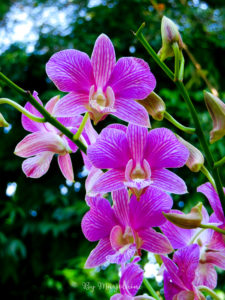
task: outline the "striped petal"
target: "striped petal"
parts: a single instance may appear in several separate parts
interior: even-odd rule
[[[118,60],[109,80],[106,86],[111,86],[115,94],[116,99],[122,98],[129,99],[138,100],[146,98],[154,89],[156,85],[156,81],[154,75],[150,71],[148,64],[144,60],[132,57],[123,57]]]
[[[95,43],[91,59],[91,61],[93,69],[94,76],[97,87],[102,87],[103,89],[110,76],[115,65],[116,61],[114,47],[110,39],[105,34],[101,34],[97,39]]]
[[[59,90],[66,92],[74,92],[83,93],[89,96],[90,87],[94,84],[94,80],[92,67],[91,62],[87,54],[83,52],[76,50],[70,49],[68,50],[64,50],[56,53],[51,57],[46,65],[46,72],[49,77],[55,84]]]
[[[64,154],[66,155],[59,155],[58,158],[58,162],[60,169],[62,173],[66,179],[73,182],[74,180],[74,176],[72,164],[71,159],[69,154]]]

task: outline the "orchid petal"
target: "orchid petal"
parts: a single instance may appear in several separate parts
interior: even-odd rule
[[[192,244],[194,245],[187,246],[180,249],[174,253],[173,260],[178,266],[180,271],[180,277],[182,280],[186,285],[188,287],[191,289],[192,283],[195,277],[195,272],[197,268],[199,263],[200,253],[200,249],[198,245],[196,244]]]
[[[85,264],[85,268],[94,268],[107,262],[106,256],[111,255],[115,252],[112,248],[110,243],[109,238],[104,238],[106,239],[101,239],[97,245],[91,252],[87,259],[86,263]]]
[[[189,152],[187,148],[180,142],[178,140],[171,130],[164,128],[158,128],[150,131],[147,141],[145,151],[144,158],[148,161],[150,165],[152,170],[164,168],[175,168],[182,167],[186,162],[189,156]]]
[[[116,99],[115,105],[115,109],[116,111],[112,113],[115,116],[122,120],[141,126],[146,127],[150,127],[150,124],[149,117],[148,113],[144,107],[135,101],[133,100],[126,101],[128,100],[124,98],[119,98],[121,99]]]
[[[218,219],[222,222],[224,222],[225,220],[225,219],[221,203],[219,197],[217,193],[210,182],[209,184],[209,182],[202,185],[197,188],[197,191],[203,193],[207,198]]]
[[[59,90],[66,92],[72,92],[83,93],[88,96],[90,88],[94,83],[93,71],[90,60],[87,54],[83,52],[77,50],[69,49],[70,50],[65,50],[57,52],[51,57],[46,65],[46,71],[49,77],[55,84]]]
[[[120,189],[122,190],[112,192],[113,205],[113,209],[115,213],[115,214],[125,228],[129,223],[129,218],[128,214],[129,206],[129,196],[127,191],[124,187],[124,189]]]
[[[170,253],[174,250],[173,249],[168,239],[163,234],[159,233],[154,230],[150,228],[149,229],[145,229],[139,230],[138,234],[141,239],[142,239],[143,243],[141,247],[144,250],[159,254],[165,254]]]
[[[93,67],[93,71],[97,87],[104,87],[109,78],[116,63],[116,59],[115,54],[114,47],[111,41],[106,34],[101,34],[97,39],[95,43],[91,59],[91,62]]]
[[[160,227],[162,231],[167,237],[171,243],[174,249],[178,249],[184,247],[188,245],[195,231],[191,229],[184,229],[177,226],[168,221],[167,221],[162,225]],[[172,210],[169,212],[174,213],[183,214],[181,211],[177,210]]]
[[[195,272],[195,276],[194,285],[197,286],[203,285],[209,287],[210,289],[214,289],[216,287],[217,283],[217,273],[212,263],[199,263],[199,264]]]
[[[130,57],[124,57],[119,59],[113,71],[107,84],[107,86],[111,86],[114,92],[117,99],[121,98],[130,99],[134,99],[138,100],[146,98],[154,89],[156,85],[156,81],[154,75],[150,71],[148,64],[144,60],[136,58]]]
[[[92,189],[92,192],[97,193],[105,193],[115,191],[124,188],[124,184],[123,181],[125,180],[124,176],[124,172],[119,170],[110,170],[105,173],[97,180]]]
[[[166,193],[154,188],[148,188],[145,192],[140,198],[140,201],[134,196],[131,197],[130,202],[130,211],[129,216],[132,227],[137,231],[146,228],[151,227],[155,227],[159,226],[165,222],[166,220],[162,213],[163,212],[168,212],[173,205],[173,201],[171,197]]]
[[[225,270],[225,252],[224,250],[222,251],[208,251],[206,254],[206,259],[207,263],[211,263],[219,267],[224,270]]]
[[[172,172],[166,169],[162,169],[160,170],[156,170],[152,171],[152,175],[151,178],[153,182],[152,182],[151,186],[162,190],[171,193],[179,194],[183,194],[187,193],[187,188],[185,182],[178,176]]]
[[[130,264],[127,264],[125,269],[123,270],[122,275],[120,279],[120,290],[121,294],[126,295],[135,296],[141,286],[144,276],[144,271],[137,265],[133,263],[128,263]]]
[[[74,93],[72,92],[68,94],[60,99],[57,103],[54,110],[54,115],[58,117],[62,117],[75,116],[83,113],[87,111],[88,101],[88,96],[84,94],[78,93]]]
[[[94,167],[93,166],[90,170],[90,171],[86,180],[85,185],[86,192],[88,196],[95,196],[96,194],[97,193],[93,193],[92,188],[93,190],[93,186],[94,186],[96,181],[104,174],[102,170],[100,169],[98,169]]]
[[[109,236],[112,229],[116,224],[117,226],[117,221],[113,211],[110,205],[109,201],[103,198],[96,198],[96,201],[93,202],[90,208],[90,212],[89,210],[84,216],[81,224],[82,230],[86,238],[90,241],[96,241],[105,237]]]
[[[33,157],[26,159],[22,164],[22,169],[24,173],[25,173],[27,177],[35,178],[39,178],[45,174],[48,170],[52,159],[54,154],[51,152],[43,152]]]
[[[19,143],[17,145],[15,149],[15,154],[21,157],[27,157],[35,155],[46,151],[55,153],[60,154],[65,154],[66,149],[65,144],[62,138],[61,138],[56,134],[50,132],[46,132],[44,133],[40,131],[41,132],[35,132],[28,135]]]
[[[127,133],[127,137],[130,150],[135,163],[142,163],[144,149],[146,144],[148,131],[147,132],[147,128],[142,127],[135,125],[129,124],[128,126]]]
[[[110,263],[123,264],[130,260],[134,255],[136,251],[136,247],[135,244],[127,244],[121,248],[113,254],[106,257],[107,259]],[[111,243],[112,245],[112,240]]]
[[[55,106],[59,100],[60,98],[60,96],[55,96],[53,97],[46,103],[45,108],[50,114],[54,115],[54,110]]]
[[[45,127],[43,123],[36,122],[32,120],[23,114],[22,115],[22,125],[25,130],[32,132],[41,131],[39,130],[46,131]],[[38,117],[43,118],[43,117],[39,111],[31,104],[28,102],[27,102],[24,108],[28,111],[34,115]],[[38,96],[38,93],[34,91],[33,93],[33,97],[37,100],[37,102],[43,106],[42,102],[41,101]]]
[[[129,160],[130,154],[129,148],[126,136],[122,131],[115,129],[110,128],[110,129],[104,131],[104,135],[100,135],[95,144],[89,146],[87,152],[88,157],[94,166],[98,168],[105,169],[113,168],[114,169],[118,169],[126,166],[127,161]]]
[[[74,176],[72,164],[71,159],[69,154],[64,154],[66,155],[59,155],[58,158],[58,162],[60,169],[62,173],[66,179],[73,182],[74,180]]]
[[[174,277],[171,277],[169,272],[166,270],[165,270],[163,275],[164,279],[164,291],[165,299],[168,300],[172,300],[176,299],[173,297],[180,293],[180,290],[181,292],[183,288],[182,288],[178,285],[176,285],[176,281],[174,282]],[[176,277],[175,277],[176,280],[178,278]],[[181,284],[182,285],[183,285],[182,281]]]

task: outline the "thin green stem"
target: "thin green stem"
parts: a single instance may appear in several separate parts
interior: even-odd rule
[[[222,230],[222,229],[215,226],[216,225],[208,224],[202,224],[198,227],[206,229],[212,229],[217,232],[220,233],[224,234],[225,236],[225,230]]]
[[[89,117],[89,113],[87,112],[86,112],[80,125],[78,130],[74,136],[73,139],[74,141],[79,140],[80,136],[81,135],[84,128]]]
[[[198,286],[198,290],[202,292],[205,292],[210,295],[213,299],[217,300],[221,300],[221,299],[214,291],[209,288],[205,286]]]
[[[174,75],[172,71],[168,68],[164,62],[162,62],[153,49],[147,41],[141,31],[144,28],[145,24],[146,23],[143,23],[134,35],[135,35],[147,51],[152,57],[155,61],[163,70],[171,80],[174,80]]]
[[[214,179],[211,174],[205,166],[204,165],[202,166],[200,171],[206,176],[209,181],[213,186],[215,189],[216,191],[216,187]]]
[[[216,168],[221,167],[224,163],[225,165],[225,157],[224,157],[218,161],[214,163],[214,168]]]
[[[174,81],[178,80],[179,75],[180,63],[180,52],[179,47],[177,42],[176,42],[172,44],[172,48],[174,52],[175,59],[174,60]]]
[[[22,96],[29,102],[42,114],[46,121],[47,122],[48,122],[58,129],[66,136],[76,144],[80,150],[86,153],[86,146],[79,140],[75,140],[74,142],[73,138],[74,134],[67,128],[64,126],[54,117],[35,99],[29,91],[24,90],[18,86],[8,78],[2,73],[0,71],[0,79],[7,85],[13,89]]]
[[[143,282],[145,285],[145,286],[151,295],[157,300],[161,300],[157,293],[156,292],[151,285],[149,281],[145,278],[144,278]]]
[[[30,119],[36,122],[42,123],[46,122],[44,118],[41,118],[36,116],[32,114],[23,107],[17,103],[7,98],[0,98],[0,104],[7,104],[13,107],[19,111]]]
[[[195,133],[195,128],[193,128],[187,127],[183,125],[176,120],[166,111],[164,113],[165,120],[166,119],[176,127],[184,132],[189,133],[187,134],[191,134]]]
[[[184,85],[181,80],[177,80],[175,83],[182,95],[190,111],[196,129],[196,133],[206,157],[211,173],[212,172],[215,182],[217,189],[218,194],[225,214],[225,195],[223,191],[222,183],[218,169],[214,169],[214,160],[209,148],[208,144],[207,144],[205,136],[201,126],[199,118],[194,106]],[[136,33],[136,36],[147,51],[155,61],[164,71],[171,80],[174,80],[174,75],[172,71],[160,60],[156,53],[153,49],[149,44],[141,32],[144,26],[143,23]]]
[[[178,78],[180,81],[183,81],[184,69],[184,64],[185,62],[184,57],[182,51],[180,51],[181,60],[180,65],[179,73]]]

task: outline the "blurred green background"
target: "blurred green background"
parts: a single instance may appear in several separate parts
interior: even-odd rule
[[[207,138],[212,125],[209,115],[204,104],[202,91],[213,87],[218,91],[221,98],[225,97],[224,79],[225,75],[225,4],[223,0],[191,1],[181,0],[158,1],[150,0],[44,0],[34,1],[30,0],[12,1],[0,0],[0,70],[24,89],[38,91],[40,98],[46,103],[54,94],[60,94],[46,76],[45,65],[52,54],[63,49],[74,48],[91,54],[95,40],[100,33],[104,32],[111,38],[115,46],[117,57],[126,56],[135,56],[143,58],[148,62],[157,80],[156,92],[165,100],[168,111],[185,125],[191,125],[190,117],[185,104],[174,86],[147,54],[132,34],[145,20],[146,24],[144,33],[156,52],[161,48],[160,24],[163,14],[172,19],[178,24],[189,53],[184,50],[185,62],[185,83],[197,109]],[[107,299],[117,291],[118,269],[113,265],[92,270],[83,270],[86,258],[95,245],[85,240],[80,227],[81,218],[87,210],[84,198],[84,184],[86,173],[79,153],[73,154],[73,162],[76,184],[64,181],[55,158],[47,174],[36,180],[26,178],[21,169],[22,159],[12,154],[16,145],[27,133],[21,126],[21,115],[10,107],[1,105],[0,109],[11,126],[5,129],[0,128],[0,283],[1,299],[69,299]],[[202,195],[196,193],[196,187],[206,181],[202,174],[191,173],[185,166],[177,173],[187,181],[189,194],[182,196],[174,196],[175,207],[188,211],[200,200],[210,209],[206,200]],[[159,275],[155,277],[157,266],[152,258],[144,254],[142,263],[153,286],[163,294],[162,282]],[[7,97],[15,100],[24,105],[25,101],[0,81],[0,97]],[[224,140],[210,146],[217,160],[225,154]],[[225,274],[219,269],[218,290],[225,291]],[[108,116],[97,128],[98,132],[108,124],[118,120]],[[196,137],[186,135],[173,128],[178,133],[199,147]],[[166,122],[157,122],[152,120],[152,127],[172,127]],[[173,60],[169,59],[167,64],[173,68]],[[221,172],[225,183],[225,174],[223,166]],[[146,290],[143,286],[140,292],[143,294]]]

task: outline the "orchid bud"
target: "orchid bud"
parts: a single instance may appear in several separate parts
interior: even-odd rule
[[[5,119],[1,113],[0,114],[0,127],[8,127],[9,125],[7,121]]]
[[[153,92],[152,92],[143,100],[136,101],[145,107],[147,111],[155,120],[159,121],[163,120],[165,111],[166,111],[166,106],[164,102],[161,98],[160,96]]]
[[[176,136],[181,143],[185,146],[186,146],[190,153],[187,161],[186,162],[186,166],[193,172],[199,172],[204,164],[204,157],[202,153],[195,147],[191,144],[182,138],[178,135],[176,133]]]
[[[191,229],[196,228],[200,226],[202,221],[202,203],[200,203],[195,206],[195,207],[192,208],[190,213],[186,214],[170,213],[164,213],[163,211],[163,214],[166,218],[168,220],[172,223],[179,227],[187,229]]]
[[[179,47],[179,49],[183,49],[184,46],[183,43],[181,36],[178,30],[177,26],[173,21],[168,18],[164,16],[162,19],[161,26],[162,46],[158,54],[159,54],[160,58],[162,61],[169,57],[173,57],[174,56],[174,52],[172,48],[172,44],[177,43]]]
[[[210,133],[210,143],[213,143],[217,141],[222,138],[225,134],[225,103],[219,99],[219,98],[212,94],[208,92],[204,91],[204,99],[208,110],[210,114],[213,121],[213,128]]]

